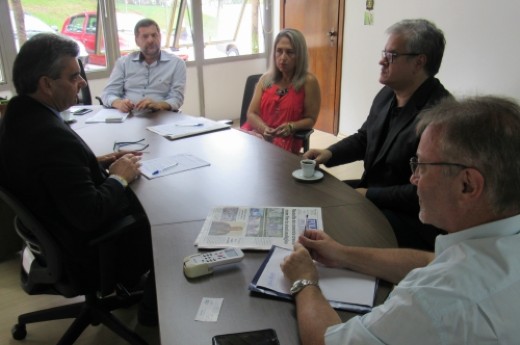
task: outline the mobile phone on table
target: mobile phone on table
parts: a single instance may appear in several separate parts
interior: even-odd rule
[[[79,109],[72,112],[73,115],[83,115],[92,111],[92,109],[84,108],[80,109]]]
[[[220,335],[214,336],[212,340],[212,345],[280,345],[277,335],[274,329],[265,329],[263,330],[258,330],[246,332],[237,333]]]

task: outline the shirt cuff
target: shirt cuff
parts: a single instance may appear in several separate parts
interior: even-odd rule
[[[128,186],[128,182],[122,177],[118,175],[114,174],[110,175],[109,178],[115,179],[117,181],[125,188]]]

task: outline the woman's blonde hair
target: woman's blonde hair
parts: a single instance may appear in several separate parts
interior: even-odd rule
[[[306,41],[302,33],[295,29],[287,28],[280,31],[277,35],[274,42],[273,48],[271,65],[268,72],[268,77],[264,83],[264,87],[270,86],[273,83],[279,82],[282,78],[282,74],[276,67],[276,47],[282,37],[286,37],[290,42],[293,48],[295,55],[295,67],[294,74],[292,78],[292,85],[297,92],[305,83],[308,72],[309,59]]]

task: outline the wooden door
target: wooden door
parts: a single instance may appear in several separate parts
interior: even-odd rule
[[[339,109],[342,53],[344,8],[344,0],[281,0],[281,27],[298,29],[304,34],[308,46],[310,62],[310,70],[318,79],[321,91],[321,110],[315,128],[336,135],[339,127]]]

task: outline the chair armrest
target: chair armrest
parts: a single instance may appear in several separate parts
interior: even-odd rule
[[[305,130],[299,130],[294,133],[293,136],[296,138],[304,140],[308,140],[310,136],[314,131],[314,129],[309,129]]]
[[[103,105],[102,99],[98,96],[95,96],[95,97],[98,101],[100,105]]]

